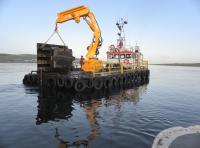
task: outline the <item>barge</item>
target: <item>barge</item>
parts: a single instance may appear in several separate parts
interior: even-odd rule
[[[49,44],[37,43],[37,70],[25,75],[23,79],[23,84],[33,86],[39,86],[53,88],[64,89],[68,90],[72,89],[78,92],[82,92],[86,90],[99,90],[103,89],[124,88],[138,86],[149,83],[149,74],[150,74],[147,61],[133,59],[138,51],[132,52],[130,58],[119,59],[123,62],[117,63],[108,61],[103,62],[103,69],[98,72],[86,73],[82,71],[78,63],[72,62],[76,59],[72,55],[72,50],[65,46]],[[131,53],[126,50],[126,52],[119,52],[117,56],[121,55],[126,56],[126,53]],[[132,59],[131,60],[135,61],[132,63],[124,63],[124,61]],[[108,56],[110,56],[112,52],[107,52]],[[116,55],[115,51],[112,56]]]
[[[23,79],[23,84],[27,85],[44,87],[62,89],[69,90],[73,89],[77,92],[83,92],[89,90],[114,89],[112,88],[124,88],[138,86],[149,83],[149,76],[148,61],[145,61],[138,45],[134,47],[127,46],[125,36],[124,30],[124,26],[128,22],[121,19],[116,23],[118,30],[119,28],[117,43],[110,45],[107,54],[107,60],[105,61],[99,60],[97,57],[102,41],[100,29],[93,14],[89,10],[86,6],[80,6],[75,8],[62,12],[58,14],[57,23],[60,23],[73,19],[78,23],[80,22],[80,17],[82,17],[94,32],[94,37],[92,42],[88,48],[88,52],[86,56],[86,60],[81,59],[81,61],[77,60],[73,55],[72,49],[70,49],[65,45],[58,45],[43,43],[37,43],[37,70],[25,75]],[[57,24],[56,25],[55,32],[60,36],[57,31]],[[77,16],[74,18],[72,17]]]

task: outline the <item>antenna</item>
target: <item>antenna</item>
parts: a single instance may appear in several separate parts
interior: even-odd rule
[[[125,36],[124,25],[128,24],[128,21],[122,18],[120,18],[117,22],[116,24],[118,29],[119,29],[119,32],[117,33],[119,37],[118,41],[118,45],[120,48],[124,45],[125,45],[126,40]]]

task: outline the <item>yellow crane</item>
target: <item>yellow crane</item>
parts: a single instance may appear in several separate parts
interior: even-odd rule
[[[88,72],[96,72],[100,71],[103,67],[102,61],[100,60],[98,60],[97,55],[99,51],[98,50],[101,46],[102,44],[101,31],[93,13],[85,6],[80,6],[73,8],[59,13],[56,21],[56,30],[57,28],[57,24],[66,22],[70,20],[75,20],[76,24],[80,22],[81,18],[83,18],[89,26],[90,28],[94,33],[93,39],[91,44],[89,45],[87,49],[88,51],[86,55],[86,59],[83,61],[84,63],[82,67],[83,71]]]

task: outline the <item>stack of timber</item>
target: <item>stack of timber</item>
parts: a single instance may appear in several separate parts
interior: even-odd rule
[[[65,73],[69,72],[72,68],[72,62],[75,58],[72,55],[72,50],[70,49],[66,46],[57,45],[51,44],[46,44],[38,43],[37,46],[37,71],[50,72],[61,72]]]

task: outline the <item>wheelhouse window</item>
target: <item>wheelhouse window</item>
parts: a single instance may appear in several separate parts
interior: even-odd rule
[[[119,57],[119,55],[116,54],[115,57],[117,60]]]
[[[107,58],[110,59],[112,58],[112,55],[108,54],[107,53]]]
[[[126,54],[126,58],[131,58],[131,54]]]
[[[124,56],[126,55],[122,54],[120,55],[121,59],[124,59],[126,57]]]

